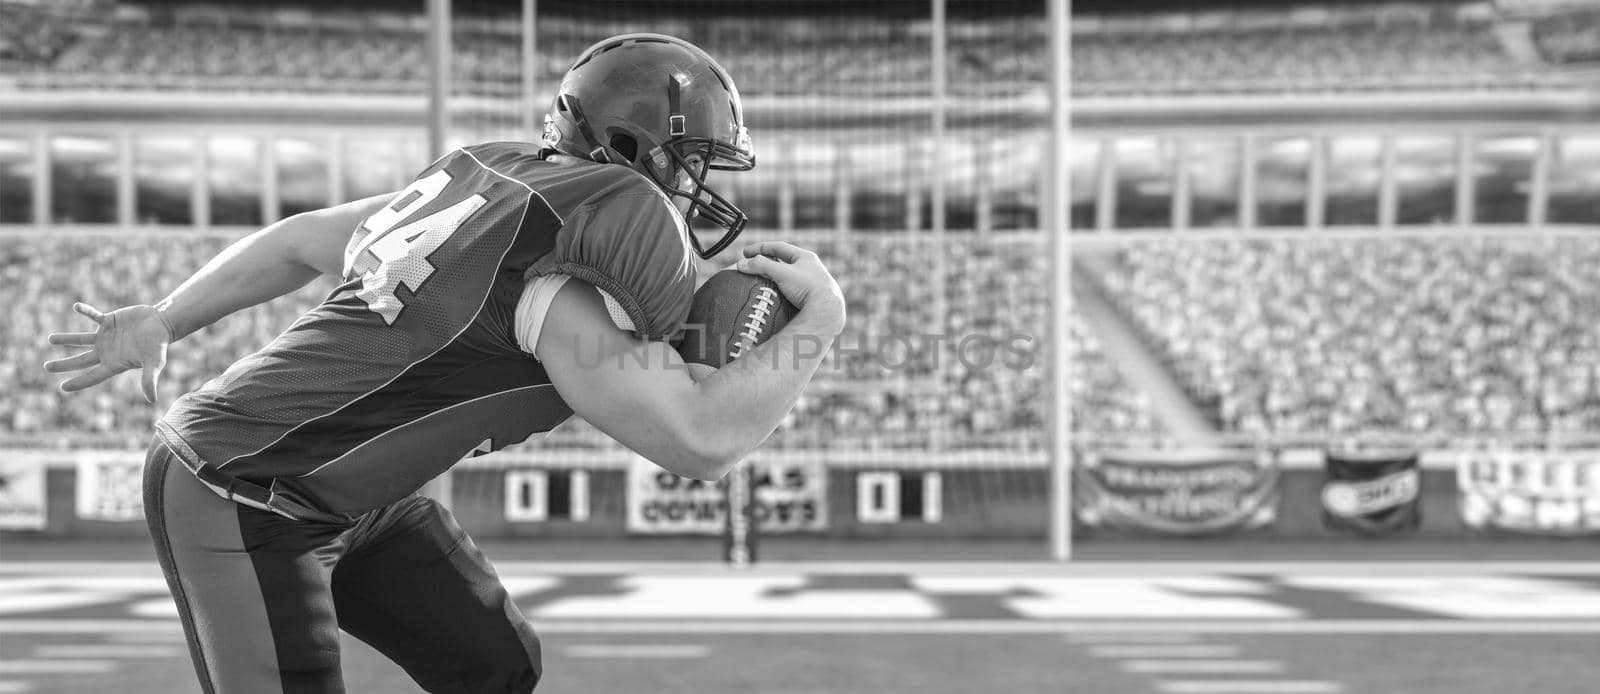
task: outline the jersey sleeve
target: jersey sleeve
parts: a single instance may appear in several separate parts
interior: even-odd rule
[[[695,272],[685,223],[666,197],[641,180],[637,186],[606,194],[579,207],[562,225],[552,250],[529,269],[529,279],[561,273],[591,283],[605,295],[614,318],[619,308],[639,337],[654,341],[673,337],[685,321],[694,292]]]
[[[540,335],[550,307],[560,290],[570,278],[564,274],[550,274],[535,278],[526,284],[515,310],[515,335],[519,346],[529,355],[535,354]],[[629,332],[636,332],[636,327],[618,302],[610,295],[602,291],[602,296],[613,324],[619,329]]]

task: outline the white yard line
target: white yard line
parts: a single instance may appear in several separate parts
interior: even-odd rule
[[[1343,686],[1337,682],[1314,680],[1209,680],[1166,680],[1157,682],[1157,689],[1164,694],[1337,694],[1344,691]]]
[[[116,670],[116,662],[108,660],[45,660],[32,659],[28,660],[20,660],[0,661],[0,674],[10,675],[17,674],[76,674],[107,673]]]
[[[703,658],[710,655],[710,648],[704,645],[690,644],[574,644],[563,649],[566,656],[576,658]]]
[[[1285,668],[1282,662],[1267,660],[1239,660],[1235,659],[1221,660],[1197,659],[1136,659],[1119,662],[1119,667],[1125,672],[1132,674],[1275,674],[1284,672]]]
[[[1102,645],[1092,646],[1089,650],[1090,655],[1103,658],[1182,658],[1211,659],[1236,657],[1240,650],[1238,646],[1223,644],[1182,644],[1178,645]]]
[[[178,645],[138,645],[116,644],[55,644],[37,646],[33,652],[39,658],[175,658],[188,656],[187,647]]]
[[[1075,644],[1182,644],[1198,642],[1199,638],[1195,634],[1189,633],[1070,633],[1063,636],[1067,642]]]
[[[180,629],[176,630],[150,631],[118,632],[107,633],[106,640],[111,643],[130,644],[186,644],[186,637]]]

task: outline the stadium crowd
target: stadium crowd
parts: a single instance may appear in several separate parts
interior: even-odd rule
[[[1224,430],[1248,434],[1310,434],[1368,432],[1568,432],[1600,427],[1600,368],[1585,357],[1600,350],[1600,338],[1588,329],[1600,316],[1600,240],[1569,236],[1533,239],[1486,238],[1145,241],[1089,257],[1084,266],[1179,378],[1195,402],[1209,408]],[[776,446],[844,448],[1028,449],[1041,445],[1047,415],[1045,257],[1037,236],[994,239],[960,238],[937,244],[925,236],[828,237],[813,243],[832,266],[850,302],[851,326],[776,439]],[[152,415],[130,377],[81,396],[62,396],[38,365],[55,354],[39,337],[78,321],[68,308],[75,299],[106,307],[154,299],[143,288],[171,288],[226,244],[221,236],[166,232],[119,235],[12,236],[0,251],[0,283],[16,290],[0,328],[0,430],[16,439],[128,444],[146,436]],[[328,291],[320,282],[280,301],[230,317],[176,347],[161,390],[165,401],[193,388],[270,339]],[[1077,366],[1071,386],[1076,429],[1143,436],[1163,431],[1146,396],[1127,383],[1084,325],[1073,323]],[[589,447],[604,442],[580,424],[554,434],[554,442]]]
[[[1544,73],[1525,69],[1507,55],[1488,26],[1463,24],[1443,27],[1417,24],[1158,34],[1091,35],[1078,38],[1074,45],[1074,80],[1092,85],[1093,91],[1161,91],[1165,92],[1270,90],[1306,87],[1329,89],[1516,84],[1541,80]]]
[[[42,371],[42,362],[71,353],[44,344],[43,335],[63,329],[86,329],[86,321],[69,310],[73,301],[83,301],[105,310],[133,303],[149,303],[161,298],[147,292],[171,290],[225,246],[226,238],[175,233],[131,236],[118,235],[10,236],[0,248],[0,285],[7,288],[6,316],[0,325],[0,343],[5,346],[0,362],[0,429],[20,440],[61,444],[92,442],[107,445],[143,445],[157,412],[145,404],[134,377],[115,378],[109,385],[77,395],[64,395],[55,388],[57,377]],[[331,285],[315,283],[273,304],[244,311],[194,335],[173,351],[161,385],[162,409],[178,395],[193,389],[286,328],[293,316],[320,301]]]
[[[262,8],[217,6],[211,12],[112,17],[20,12],[24,20],[0,29],[0,56],[23,56],[23,62],[0,65],[26,87],[45,88],[182,89],[302,92],[401,93],[420,91],[425,84],[424,36],[414,17],[395,15],[382,22],[341,21],[337,13],[320,22],[295,15],[292,23]],[[1518,87],[1564,81],[1562,73],[1513,60],[1487,21],[1456,21],[1448,16],[1316,26],[1292,23],[1286,13],[1280,26],[1217,27],[1205,29],[1086,32],[1074,38],[1073,87],[1083,93],[1322,90],[1436,87]],[[762,15],[618,20],[616,14],[583,15],[545,17],[538,40],[538,83],[555,83],[574,57],[596,39],[646,26],[697,41],[734,70],[746,95],[844,94],[909,95],[929,92],[929,21],[876,15]],[[952,18],[949,45],[950,85],[955,94],[1015,93],[1044,87],[1048,74],[1045,23],[1000,12],[993,16]],[[520,42],[504,23],[479,18],[460,21],[453,39],[455,79],[461,93],[510,96],[519,88]],[[1538,34],[1553,62],[1593,43],[1593,26],[1565,26]]]
[[[1600,240],[1588,237],[1513,238],[1439,237],[1424,239],[1314,239],[1201,242],[1166,241],[1128,245],[1099,265],[1094,275],[1181,378],[1196,402],[1211,404],[1225,429],[1251,433],[1320,432],[1496,432],[1519,435],[1591,430],[1600,424],[1600,368],[1592,359],[1600,343],[1592,327],[1600,317]]]
[[[1542,55],[1552,63],[1600,63],[1600,10],[1574,11],[1533,21],[1532,30],[1534,39]]]
[[[6,5],[0,9],[5,12],[5,21],[0,22],[0,69],[19,69],[47,65],[59,55],[74,39],[70,25],[53,15],[28,6],[16,6]]]
[[[1044,262],[1035,238],[995,243],[967,239],[939,245],[929,238],[836,238],[815,244],[833,268],[851,302],[851,328],[776,439],[777,445],[834,448],[1025,447],[1040,445],[1044,425],[1045,313]],[[12,296],[0,325],[0,433],[46,445],[83,444],[134,445],[147,436],[155,411],[144,404],[134,377],[118,377],[108,387],[77,395],[61,395],[41,362],[66,353],[44,345],[41,336],[82,322],[69,308],[78,299],[105,308],[159,299],[146,292],[170,290],[227,244],[226,236],[158,232],[148,233],[8,237],[0,253],[0,282]],[[175,346],[161,386],[162,407],[266,342],[327,293],[332,284],[320,281],[286,298],[230,317]],[[1158,430],[1145,401],[1130,389],[1080,324],[1074,326],[1075,351],[1083,363],[1072,386],[1080,429],[1146,433]],[[552,443],[586,446],[605,442],[579,423],[553,434]],[[933,273],[942,264],[943,282]]]
[[[1046,390],[1048,305],[1046,257],[1037,236],[1004,239],[854,238],[820,240],[817,251],[830,263],[850,304],[850,325],[811,390],[806,393],[781,438],[799,445],[845,447],[922,446],[932,437],[934,447],[1019,449],[1043,445],[1048,397]],[[1077,430],[1147,434],[1161,430],[1144,395],[1133,390],[1080,322],[1072,324],[1073,353],[1079,362],[1071,386]]]

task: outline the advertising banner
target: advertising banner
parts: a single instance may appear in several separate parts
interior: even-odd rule
[[[627,528],[630,533],[649,534],[692,534],[721,535],[725,529],[725,494],[720,484],[682,478],[637,456],[629,465],[627,491]],[[755,489],[753,511],[759,533],[779,533],[826,529],[826,472],[821,461],[795,462],[753,460],[749,470]]]
[[[80,519],[106,521],[143,521],[143,494],[142,475],[145,453],[138,451],[83,451],[76,454],[76,513]]]
[[[1276,520],[1279,497],[1279,466],[1273,452],[1216,449],[1093,452],[1083,455],[1075,468],[1074,505],[1077,521],[1087,527],[1171,535],[1217,534],[1268,525]]]
[[[1458,515],[1465,526],[1478,530],[1500,530],[1542,535],[1567,536],[1600,534],[1600,450],[1538,451],[1506,451],[1473,452],[1464,455],[1457,469],[1458,495]]]
[[[1394,450],[1390,451],[1329,451],[1325,454],[1323,483],[1320,495],[1323,527],[1333,533],[1374,537],[1395,536],[1414,532],[1421,523],[1421,483],[1420,454],[1415,450]]]
[[[11,530],[32,530],[43,529],[46,524],[46,466],[44,457],[35,451],[8,449],[0,451],[0,529]]]

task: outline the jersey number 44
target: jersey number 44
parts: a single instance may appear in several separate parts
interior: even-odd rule
[[[402,284],[414,296],[437,270],[428,258],[457,231],[461,225],[489,201],[481,194],[472,194],[449,206],[400,226],[400,224],[439,199],[450,185],[452,178],[446,170],[439,170],[431,175],[418,179],[397,195],[392,202],[365,220],[352,237],[345,253],[343,275],[346,281],[359,279],[362,285],[356,295],[388,324],[393,325],[406,305],[396,293]]]

